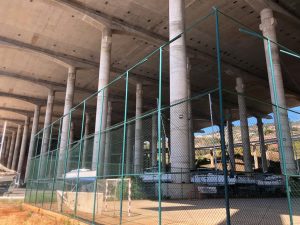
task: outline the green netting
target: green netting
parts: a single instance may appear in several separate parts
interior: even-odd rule
[[[213,53],[206,57],[215,59],[212,64],[205,63],[205,57],[192,58],[204,63],[194,76],[201,76],[201,71],[210,69],[212,78],[217,82],[206,84],[198,84],[198,89],[191,92],[187,98],[170,103],[169,98],[169,90],[162,85],[169,82],[169,46],[183,34],[166,43],[121,75],[114,77],[110,84],[97,92],[72,109],[68,114],[51,124],[51,132],[47,152],[42,152],[43,129],[36,136],[36,147],[35,154],[30,161],[30,173],[27,181],[25,202],[74,217],[81,219],[91,224],[189,224],[298,224],[300,220],[299,213],[299,183],[300,113],[294,110],[285,108],[267,99],[260,99],[258,93],[237,93],[234,88],[236,83],[229,79],[234,72],[233,67],[221,59],[227,57],[231,40],[222,37],[225,28],[230,29],[248,41],[257,42],[257,49],[250,49],[246,44],[239,47],[258,55],[263,53],[263,40],[267,39],[259,35],[250,36],[245,34],[257,34],[215,9],[211,13],[195,22],[184,34],[189,46],[198,46],[199,52],[210,47]],[[133,102],[136,84],[140,82],[136,74],[152,67],[151,75],[144,85],[144,96],[151,104],[141,110],[137,109]],[[247,123],[248,138],[243,137],[239,111],[236,107],[242,96],[247,107]],[[197,38],[201,38],[200,30],[204,28],[212,37],[209,43],[202,45],[201,41],[195,41],[195,34],[189,32],[194,29]],[[286,171],[287,162],[285,156],[288,151],[293,152],[297,170]],[[279,113],[288,113],[290,131],[281,131]],[[257,64],[264,67],[265,62],[255,60],[244,65],[240,58],[239,72],[247,71],[247,67]],[[283,137],[287,132],[291,133],[292,149],[285,149],[286,145]],[[114,90],[120,94],[107,101],[107,89]],[[62,124],[66,117],[69,121],[67,134],[62,134]],[[245,172],[246,154],[249,154],[251,171]],[[62,135],[67,135],[67,146],[61,149],[60,144]],[[102,112],[105,107],[112,107],[113,117]],[[96,107],[98,101],[101,110],[96,112],[90,109]],[[224,19],[232,22],[226,28],[223,23]],[[245,85],[251,85],[253,81],[249,78]],[[278,43],[267,41],[270,46]],[[263,68],[264,72],[273,68]],[[283,50],[290,51],[278,44]],[[98,132],[94,132],[98,125]],[[242,34],[240,28],[244,29]]]

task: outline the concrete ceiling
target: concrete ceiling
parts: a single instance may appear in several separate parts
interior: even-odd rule
[[[3,110],[3,108],[33,111],[36,99],[44,106],[49,88],[57,90],[54,109],[56,116],[63,113],[64,89],[66,82],[68,66],[78,66],[74,104],[78,103],[97,90],[98,82],[98,72],[101,38],[101,30],[104,24],[110,23],[113,29],[112,50],[111,80],[151,52],[168,39],[168,0],[116,0],[112,1],[102,0],[12,0],[0,2],[0,109],[0,118],[24,120],[24,115]],[[234,91],[236,76],[243,76],[246,84],[246,93],[251,96],[269,101],[268,82],[262,41],[239,32],[238,25],[221,15],[220,22],[222,54],[225,88]],[[217,86],[215,51],[215,35],[214,18],[212,17],[199,24],[186,35],[188,50],[192,68],[191,73],[192,93],[196,94],[213,87]],[[186,0],[186,26],[191,25],[198,19],[208,14],[213,6],[218,6],[220,10],[233,17],[250,28],[259,32],[260,20],[257,5],[250,0]],[[300,5],[293,1],[279,1],[257,0],[275,6],[283,11],[277,10],[275,14],[278,21],[277,33],[279,42],[296,51],[300,50],[300,42],[299,17]],[[129,109],[130,115],[134,115],[135,85],[136,80],[141,80],[145,83],[144,110],[154,108],[156,103],[158,71],[158,56],[134,70],[130,76]],[[281,56],[284,69],[284,82],[289,106],[299,105],[300,79],[297,75],[300,63],[288,56]],[[120,80],[109,92],[113,99],[114,123],[121,119],[123,103],[118,100],[123,99],[125,86],[124,80]],[[163,72],[164,78],[164,103],[168,105],[168,81],[169,77],[168,64],[168,52],[167,47],[164,56]],[[198,103],[205,105],[207,100],[200,101],[194,104],[196,109],[194,113],[197,119],[209,115],[208,107],[197,107]],[[251,108],[251,112],[262,113],[271,113],[270,107],[259,106],[254,104]],[[225,107],[236,108],[236,97],[227,95]],[[88,102],[90,110],[95,107],[96,102],[94,98]],[[196,126],[202,127],[209,124],[204,122]],[[42,107],[43,115],[46,107]]]

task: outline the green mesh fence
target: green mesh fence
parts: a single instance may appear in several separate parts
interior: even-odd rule
[[[284,47],[254,32],[215,8],[210,14],[199,19],[182,34],[155,50],[124,73],[114,77],[108,85],[73,108],[68,114],[54,122],[45,130],[41,130],[35,137],[35,153],[30,162],[30,171],[26,186],[25,202],[33,205],[77,218],[91,224],[211,224],[215,225],[228,224],[300,224],[299,209],[300,185],[299,181],[300,129],[300,114],[296,109],[283,107],[268,98],[263,99],[249,88],[254,82],[247,69],[257,66],[257,72],[271,70],[265,66],[265,61],[257,59],[247,60],[247,56],[229,56],[237,53],[229,47],[234,45],[226,36],[225,29],[229,29],[244,40],[238,47],[257,55],[264,55],[263,40],[269,45],[275,45],[291,54],[297,54]],[[195,57],[190,59],[201,62],[200,66],[191,71],[191,76],[201,76],[201,71],[210,71],[213,82],[199,83],[196,90],[190,90],[187,98],[170,102],[170,90],[164,86],[170,82],[169,69],[169,48],[181,35],[185,36],[189,48],[195,47]],[[235,90],[235,79],[238,75],[245,79],[247,93],[240,93]],[[209,43],[201,43],[201,29],[212,36]],[[225,62],[228,57],[236,57],[239,61],[239,68]],[[144,106],[136,107],[140,96],[150,104]],[[141,81],[137,74],[147,70],[148,78]],[[257,43],[257,49],[248,49],[247,41]],[[44,133],[50,130],[48,145],[44,148],[45,138]],[[281,114],[286,115],[287,127],[281,119]],[[207,57],[203,57],[202,51],[210,51]],[[293,155],[293,160],[285,159],[288,154]],[[213,63],[207,63],[207,58],[213,58]],[[240,109],[242,101],[246,107]],[[286,136],[290,136],[290,146],[288,142]],[[283,131],[282,126],[290,128]]]

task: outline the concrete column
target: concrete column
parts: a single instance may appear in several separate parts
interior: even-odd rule
[[[133,162],[132,164],[133,152],[133,124],[128,124],[127,129],[127,134],[126,151],[126,174],[129,174],[133,172],[132,168]]]
[[[228,150],[230,161],[230,167],[231,171],[235,171],[236,169],[235,161],[234,150],[234,139],[233,134],[232,117],[231,110],[227,110],[226,115],[227,113],[227,132],[228,146]]]
[[[292,174],[297,172],[296,162],[295,162],[291,136],[289,124],[287,111],[285,110],[286,106],[285,94],[284,89],[282,77],[281,67],[278,46],[275,44],[271,43],[272,64],[273,64],[275,84],[273,84],[272,72],[271,67],[271,63],[269,59],[268,49],[268,45],[267,40],[264,40],[264,44],[268,74],[269,83],[272,102],[273,104],[277,103],[275,101],[273,90],[273,86],[276,85],[277,90],[276,90],[278,102],[278,106],[283,107],[279,109],[279,121],[277,121],[277,116],[276,109],[277,108],[273,107],[274,119],[276,123],[280,122],[281,126],[282,137],[283,145],[283,151],[285,152],[286,168],[288,174]],[[260,29],[262,30],[262,34],[266,37],[275,42],[277,42],[276,32],[275,28],[277,23],[275,18],[274,18],[272,10],[268,8],[264,8],[260,13],[261,19]],[[277,129],[277,138],[279,141],[279,132]],[[283,172],[283,167],[281,162],[281,168]]]
[[[2,152],[4,148],[3,149],[4,145],[4,141],[6,133],[7,121],[5,121],[4,124],[2,134],[1,144],[0,151],[0,162],[2,160],[1,155],[2,157]]]
[[[188,106],[188,119],[189,129],[188,133],[189,137],[188,141],[189,145],[189,153],[190,169],[193,170],[195,169],[195,158],[194,139],[193,124],[192,105],[192,101],[190,100],[187,102]],[[190,77],[191,65],[188,57],[187,60],[187,89],[188,99],[192,98],[191,97]]]
[[[110,175],[111,175],[110,172],[111,171],[110,169],[112,165],[110,164],[111,162],[111,131],[107,131],[105,137],[105,146],[104,163],[104,169],[103,167],[104,174],[105,176]],[[112,109],[112,105],[110,101],[108,101],[108,105],[107,120],[106,128],[109,128],[111,125],[111,119]]]
[[[71,121],[70,134],[70,146],[71,144],[70,148],[71,148],[72,144],[74,141],[74,123],[75,122]]]
[[[46,109],[44,123],[43,133],[41,149],[41,159],[40,164],[41,162],[40,170],[39,172],[40,176],[44,176],[44,173],[47,165],[46,164],[46,157],[47,157],[46,153],[48,152],[50,137],[51,128],[50,125],[52,121],[53,106],[54,104],[55,93],[53,90],[49,89],[48,94]]]
[[[11,140],[12,140],[12,136],[8,136],[8,138],[5,152],[4,159],[4,165],[6,165],[8,161],[8,157],[10,148]]]
[[[264,173],[268,171],[268,167],[266,153],[266,149],[264,137],[263,126],[262,118],[258,117],[257,118],[257,125],[259,140],[260,145],[261,159],[262,169]]]
[[[75,157],[78,153],[79,152],[74,151],[72,147],[74,146],[73,141],[74,143],[74,123],[75,122],[71,121],[70,128],[69,142],[68,151],[69,151],[68,153],[67,170],[70,171],[73,169],[74,169],[74,165],[76,164],[76,169],[77,167],[77,161],[76,162],[73,160],[78,160],[76,158],[76,156],[75,159],[73,158],[75,154]]]
[[[254,168],[257,169],[259,168],[258,157],[256,145],[253,145],[253,150],[254,164]]]
[[[268,150],[268,145],[265,145],[266,155],[267,163],[267,167],[271,166],[270,165],[271,155],[270,157],[271,152],[269,151]]]
[[[156,167],[157,165],[157,140],[158,136],[157,127],[157,115],[155,112],[152,116],[152,132],[151,149],[151,165],[152,167]]]
[[[34,153],[35,143],[35,136],[38,130],[39,119],[40,113],[40,107],[39,105],[35,105],[33,121],[32,123],[32,127],[30,141],[28,153],[26,169],[25,176],[25,182],[26,182],[28,177],[30,168],[31,158],[32,157]]]
[[[134,148],[135,146],[134,153],[134,171],[136,174],[144,172],[143,171],[143,164],[144,158],[142,133],[142,119],[138,118],[141,116],[142,112],[142,97],[143,93],[142,84],[140,83],[138,83],[136,87],[136,111],[135,130],[135,137]]]
[[[18,173],[20,173],[20,177],[25,171],[21,170],[23,169],[23,165],[26,152],[27,142],[28,137],[28,133],[30,118],[28,117],[26,117],[24,125],[22,140],[21,145],[19,160],[17,170]]]
[[[178,172],[182,171],[186,172],[190,170],[189,134],[188,111],[188,106],[186,102],[170,108],[170,117],[171,157],[172,172]],[[186,49],[185,36],[183,35],[179,38],[170,44],[170,103],[173,104],[181,100],[187,99],[188,95],[187,80],[187,74]],[[169,38],[172,39],[184,31],[184,0],[169,0]],[[174,182],[190,182],[189,176],[174,176]]]
[[[99,164],[100,166],[99,176],[103,173],[103,168],[105,145],[105,134],[100,132],[106,128],[107,116],[108,92],[108,87],[106,89],[98,93],[97,100],[97,105],[95,125],[95,133],[94,144],[93,148],[92,169],[95,170]],[[98,90],[102,89],[108,84],[109,80],[110,71],[111,57],[112,31],[107,27],[103,29],[102,34],[101,49],[100,56],[99,77],[98,86]],[[101,142],[99,145],[99,135],[103,135],[101,138]],[[98,165],[96,164],[98,160]],[[102,122],[99,121],[102,119]]]
[[[216,167],[215,160],[214,149],[210,150],[210,166],[211,168],[215,168]]]
[[[64,115],[61,131],[61,138],[60,142],[59,159],[57,169],[57,176],[61,176],[64,172],[64,162],[66,159],[66,152],[68,149],[67,147],[69,135],[69,124],[70,120],[69,113],[72,107],[73,103],[75,85],[76,75],[76,70],[74,67],[70,67],[68,71],[68,76],[67,81],[66,92],[64,110]]]
[[[18,163],[19,155],[21,140],[21,135],[22,129],[21,125],[18,125],[17,132],[16,140],[15,145],[13,156],[13,159],[11,168],[12,170],[16,170],[17,168]]]
[[[53,90],[49,90],[48,95],[47,103],[46,108],[44,123],[43,136],[42,140],[42,144],[41,153],[43,154],[47,152],[48,150],[50,135],[51,128],[49,127],[52,121],[53,106],[54,104],[55,93]]]
[[[11,169],[12,161],[14,150],[15,143],[16,139],[16,132],[13,132],[12,135],[12,140],[10,146],[8,159],[7,164],[7,168]]]
[[[82,168],[87,168],[88,165],[87,164],[88,145],[89,139],[87,138],[89,134],[90,130],[90,115],[89,113],[85,113],[85,126],[84,137],[84,141],[82,157]]]
[[[1,164],[4,164],[5,160],[5,153],[7,145],[7,141],[8,137],[7,136],[3,136],[5,137],[2,137],[3,141],[1,147],[2,147],[1,158],[1,162],[0,160]]]
[[[240,124],[242,143],[243,151],[243,156],[244,162],[245,172],[251,172],[253,171],[252,166],[251,153],[250,146],[249,131],[247,117],[247,112],[245,99],[244,94],[244,86],[243,81],[241,77],[237,77],[236,80],[236,90],[238,94],[238,104],[239,108]]]
[[[161,166],[161,170],[162,172],[166,172],[166,140],[164,132],[161,136],[161,145],[162,143],[161,152],[162,153],[161,160],[162,162]]]

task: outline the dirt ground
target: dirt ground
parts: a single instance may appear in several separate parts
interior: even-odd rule
[[[199,199],[197,200],[181,200],[183,201],[169,200],[162,203],[162,221],[164,225],[226,225],[226,217],[223,199]],[[231,207],[230,213],[231,215],[231,221],[233,225],[290,225],[287,206],[285,198],[266,198],[264,199],[231,199],[230,203]],[[2,202],[0,199],[0,225],[78,225],[77,222],[72,223],[72,221],[59,219],[53,216],[47,216],[27,210],[23,208],[21,202]],[[145,200],[133,200],[131,203],[131,215],[128,215],[128,202],[123,200],[123,220],[124,224],[137,225],[150,225],[158,224],[158,208],[157,201]],[[107,210],[96,212],[96,221],[100,224],[115,225],[119,224],[120,218],[118,208],[120,202],[110,202],[107,206]],[[300,199],[294,198],[293,211],[294,209],[294,224],[300,225],[300,214],[299,205]],[[92,217],[92,213],[85,213],[78,211],[77,217],[91,221]],[[65,214],[71,214],[74,212],[64,204],[63,210]],[[53,204],[51,209],[58,212],[57,204]],[[44,204],[44,208],[49,208],[49,205]]]
[[[71,222],[67,220],[58,220],[49,216],[42,215],[28,210],[23,209],[21,201],[10,201],[0,200],[0,224],[3,225],[71,225]]]

